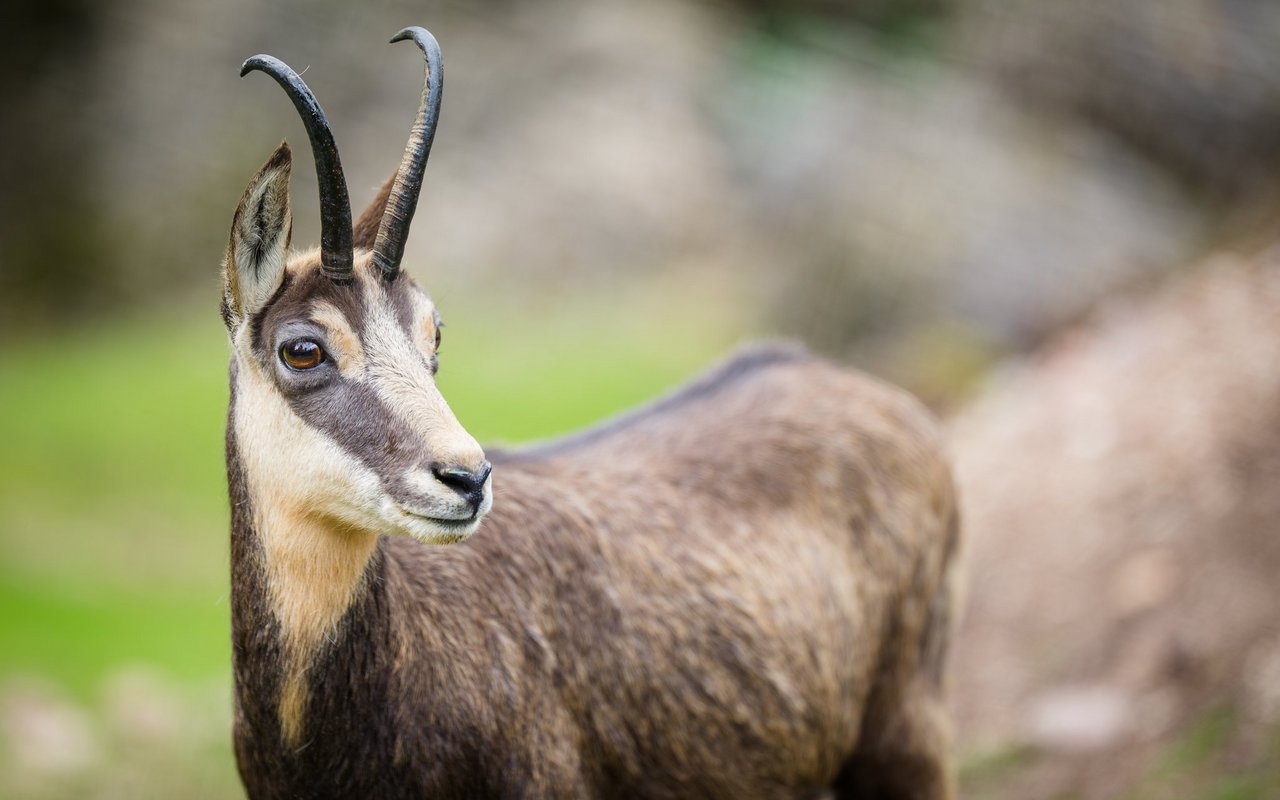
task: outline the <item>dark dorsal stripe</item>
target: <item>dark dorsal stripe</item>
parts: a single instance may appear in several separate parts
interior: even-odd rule
[[[494,464],[533,461],[556,457],[600,442],[615,434],[636,428],[647,422],[672,414],[734,386],[744,379],[774,366],[814,359],[801,345],[778,343],[758,346],[735,356],[695,381],[679,387],[667,396],[581,431],[532,445],[505,450],[486,448],[489,459]]]

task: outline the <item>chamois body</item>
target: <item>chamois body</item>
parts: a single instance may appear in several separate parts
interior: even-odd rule
[[[792,348],[752,349],[647,410],[545,446],[493,455],[493,463],[457,420],[437,388],[441,323],[433,302],[399,266],[440,104],[439,47],[427,31],[410,27],[393,38],[415,40],[427,59],[422,101],[400,168],[354,224],[335,143],[319,105],[298,74],[272,56],[254,56],[242,69],[270,74],[295,102],[311,140],[321,192],[321,249],[291,252],[290,148],[282,143],[249,184],[235,213],[224,266],[223,316],[232,346],[227,457],[232,514],[232,606],[236,754],[243,782],[252,798],[888,798],[946,800],[952,796],[942,695],[958,529],[951,479],[929,415],[906,394]]]
[[[476,537],[444,548],[399,537],[378,538],[348,609],[313,659],[300,737],[285,745],[279,715],[283,647],[271,613],[262,552],[238,467],[242,445],[229,434],[229,469],[234,503],[233,584],[237,696],[236,754],[252,797],[809,797],[820,789],[905,768],[904,785],[924,784],[919,797],[943,797],[945,741],[940,723],[942,664],[951,604],[947,575],[957,534],[951,485],[927,416],[904,394],[794,351],[749,352],[652,410],[565,443],[496,458],[495,507]]]

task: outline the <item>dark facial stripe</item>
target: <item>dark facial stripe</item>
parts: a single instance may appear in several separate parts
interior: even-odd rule
[[[342,376],[332,364],[320,366],[314,375],[282,373],[275,351],[280,327],[309,319],[316,302],[327,302],[337,309],[363,344],[369,317],[363,298],[369,278],[357,269],[356,281],[350,286],[336,286],[317,268],[303,269],[287,275],[272,299],[253,320],[253,348],[268,374],[275,376],[278,390],[302,421],[325,435],[378,476],[386,492],[399,501],[413,502],[415,492],[405,484],[405,476],[415,468],[430,469],[431,456],[420,434],[394,415],[370,385]],[[391,282],[376,280],[377,289],[394,309],[397,321],[413,341],[409,327],[414,323],[414,305],[411,293],[418,290],[406,274]]]
[[[292,392],[286,387],[280,387],[290,407],[306,424],[321,432],[377,475],[385,491],[398,501],[413,503],[415,493],[404,483],[405,476],[415,468],[430,469],[430,454],[418,434],[391,412],[370,385],[353,381],[335,374],[324,386],[300,392]]]

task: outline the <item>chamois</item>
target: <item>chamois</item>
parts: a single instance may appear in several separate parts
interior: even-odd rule
[[[319,177],[322,229],[320,250],[291,252],[290,148],[283,142],[250,182],[235,212],[224,264],[223,316],[232,346],[226,453],[230,500],[235,753],[243,782],[253,798],[789,798],[820,797],[949,798],[953,796],[942,695],[959,529],[951,479],[932,418],[907,394],[786,345],[750,349],[650,407],[549,444],[488,455],[460,425],[435,385],[441,326],[435,306],[399,265],[439,114],[442,68],[437,42],[422,28],[407,28],[391,40],[413,39],[427,60],[421,102],[400,167],[354,224],[338,151],[322,109],[297,73],[269,55],[249,58],[240,74],[262,70],[282,86],[303,118]]]

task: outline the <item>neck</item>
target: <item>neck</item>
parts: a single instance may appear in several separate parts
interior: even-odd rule
[[[370,630],[387,606],[371,596],[381,584],[382,561],[377,552],[377,536],[305,513],[298,506],[273,500],[269,492],[255,491],[255,478],[241,459],[233,427],[229,427],[227,441],[228,478],[232,503],[232,581],[233,633],[237,697],[246,722],[259,731],[278,729],[280,742],[288,749],[303,744],[315,687],[324,684],[322,672],[351,663],[340,652],[354,645],[371,646]]]

